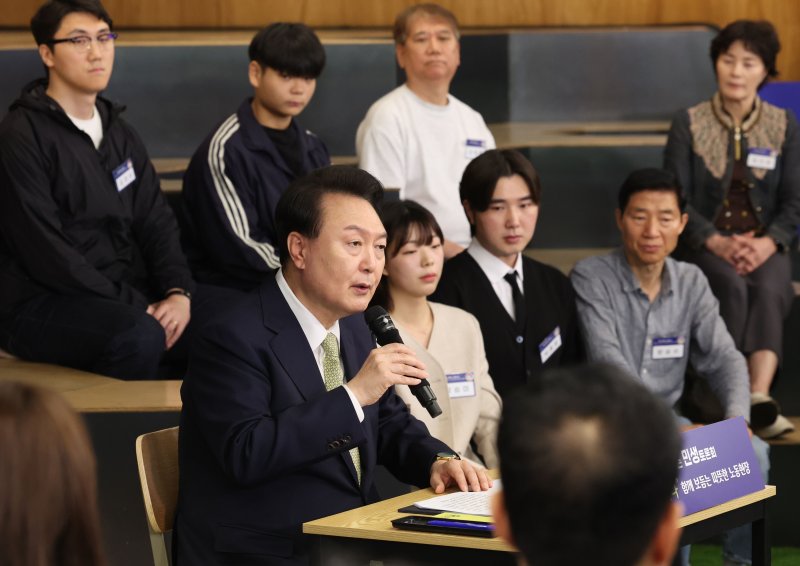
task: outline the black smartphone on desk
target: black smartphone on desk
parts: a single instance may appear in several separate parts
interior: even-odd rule
[[[467,536],[473,536],[491,538],[495,536],[493,524],[474,521],[436,518],[429,516],[408,516],[390,521],[395,528],[445,534],[453,534]]]

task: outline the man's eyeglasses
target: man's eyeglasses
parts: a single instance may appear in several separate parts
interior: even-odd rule
[[[46,43],[53,45],[61,43],[70,43],[77,51],[90,51],[94,39],[86,35],[83,35],[61,39],[53,39]],[[94,40],[102,51],[114,44],[114,40],[118,39],[118,34],[114,32],[109,32],[98,35]]]

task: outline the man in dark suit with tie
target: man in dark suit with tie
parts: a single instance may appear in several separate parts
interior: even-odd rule
[[[484,338],[489,369],[497,390],[504,397],[516,387],[534,380],[542,370],[582,360],[582,344],[578,333],[575,295],[568,279],[558,270],[527,257],[522,254],[532,238],[538,217],[541,185],[537,172],[523,155],[513,150],[491,150],[474,159],[466,168],[460,184],[460,197],[473,234],[473,240],[467,250],[446,262],[440,284],[431,299],[467,310],[478,319]]]
[[[401,343],[377,348],[360,312],[366,308],[383,271],[386,234],[374,207],[383,191],[373,176],[354,168],[329,166],[294,182],[278,202],[276,216],[282,269],[253,292],[232,305],[201,331],[182,390],[183,408],[180,433],[180,484],[175,547],[179,565],[210,564],[307,564],[310,543],[301,533],[301,523],[376,501],[374,465],[384,463],[401,481],[441,491],[455,483],[463,490],[488,489],[490,483],[484,472],[457,458],[447,446],[431,437],[394,394],[393,384],[413,385],[426,376],[424,365]]]

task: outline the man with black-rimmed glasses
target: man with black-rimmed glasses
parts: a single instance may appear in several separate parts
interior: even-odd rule
[[[27,85],[0,125],[0,347],[21,358],[70,366],[124,379],[156,378],[165,350],[173,350],[188,324],[194,283],[180,247],[176,221],[160,191],[158,180],[140,138],[120,116],[122,108],[97,95],[106,88],[113,68],[116,38],[109,15],[98,0],[52,0],[40,7],[30,23],[47,76]]]

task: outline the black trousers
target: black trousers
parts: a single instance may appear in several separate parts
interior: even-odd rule
[[[712,291],[720,303],[720,313],[738,349],[746,355],[759,350],[773,350],[782,361],[783,328],[784,320],[788,316],[794,296],[791,280],[791,264],[788,254],[774,254],[755,271],[745,276],[738,275],[731,265],[706,249],[690,250],[681,245],[675,254],[676,259],[697,264],[708,278]]]
[[[211,286],[199,285],[192,300],[192,319],[180,339],[168,352],[165,348],[166,340],[165,332],[157,320],[146,313],[144,309],[107,299],[84,296],[43,295],[26,302],[11,313],[0,317],[0,347],[22,359],[65,366],[126,380],[143,380],[163,378],[182,378],[185,370],[189,344],[194,333],[213,312],[241,293]]]

